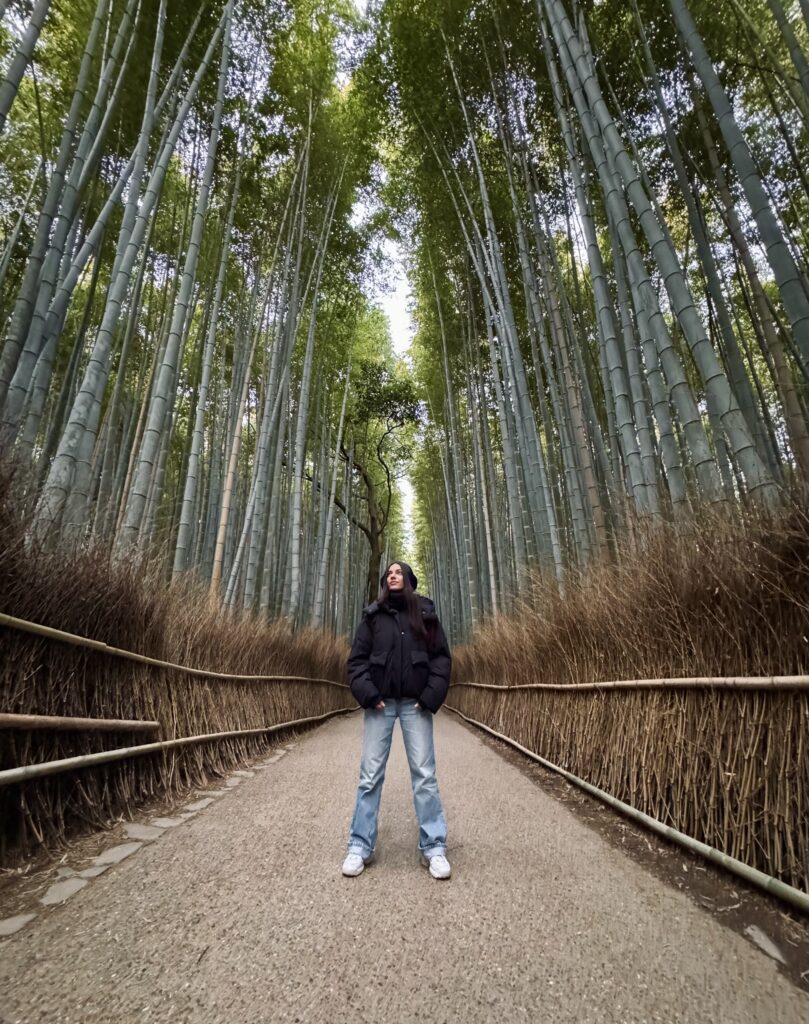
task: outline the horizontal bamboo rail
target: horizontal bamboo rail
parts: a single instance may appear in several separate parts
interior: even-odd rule
[[[805,914],[809,914],[809,894],[800,890],[676,829],[618,799],[610,794],[547,760],[514,740],[467,716],[446,703],[444,706],[464,720],[502,741],[633,820],[640,823],[652,831],[738,876],[757,887],[783,900]]]
[[[682,677],[576,683],[569,684],[557,683],[541,683],[506,685],[462,681],[453,683],[453,687],[463,687],[499,691],[543,690],[561,692],[580,691],[625,690],[707,689],[750,690],[777,691],[782,690],[809,690],[809,676],[803,675],[758,677]]]
[[[310,638],[274,631],[267,633],[267,647],[251,640],[252,625],[242,622],[233,634],[229,622],[211,622],[211,633],[199,636],[194,619],[182,620],[176,641],[162,620],[138,622],[120,638],[129,650],[87,637],[90,626],[62,624],[82,631],[84,636],[0,612],[0,666],[6,698],[0,705],[0,712],[27,715],[144,721],[158,719],[160,731],[124,733],[0,729],[0,864],[4,865],[129,812],[154,796],[202,785],[261,752],[283,730],[316,727],[336,713],[353,710],[344,678],[340,643],[312,644]],[[126,623],[127,613],[124,604],[121,619],[112,614],[110,622]],[[95,633],[118,639],[111,626]],[[174,659],[208,666],[204,669],[176,663]],[[329,673],[330,679],[308,673]],[[297,671],[307,675],[280,675]],[[211,670],[217,664],[227,671]]]
[[[158,667],[170,669],[201,677],[233,681],[257,682],[278,681],[295,681],[320,683],[347,689],[347,684],[335,680],[297,676],[267,675],[245,675],[226,673],[180,665],[111,646],[101,641],[97,641],[74,634],[0,613],[0,626],[15,629],[73,645],[84,647],[106,654]]]
[[[60,731],[115,731],[148,732],[159,731],[161,727],[159,722],[153,721],[118,719],[106,719],[26,714],[0,713],[0,728],[23,729],[50,729]]]
[[[328,712],[322,715],[299,719],[270,726],[251,729],[226,731],[195,736],[178,738],[72,757],[0,771],[0,787],[80,768],[97,765],[150,753],[206,742],[244,736],[270,734],[281,730],[324,721],[333,716],[359,710],[358,708],[345,708]]]

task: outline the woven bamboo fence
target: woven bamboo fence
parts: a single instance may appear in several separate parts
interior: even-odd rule
[[[229,614],[211,603],[205,586],[186,580],[175,586],[162,577],[159,560],[127,560],[102,547],[53,548],[30,546],[25,539],[26,512],[18,497],[25,492],[25,478],[0,461],[0,614],[47,626],[95,642],[100,650],[60,640],[0,624],[0,712],[7,714],[158,722],[146,736],[132,731],[49,728],[40,722],[24,729],[20,721],[0,727],[0,771],[157,741],[269,727],[353,706],[348,690],[326,682],[270,679],[277,675],[344,682],[346,641],[318,630],[295,630],[257,615]],[[271,738],[263,733],[194,743],[0,786],[0,864],[9,864],[38,850],[58,848],[67,837],[98,828],[147,801],[200,786],[266,749]],[[152,665],[115,654],[103,645],[169,663],[175,667]],[[217,678],[215,673],[263,677],[258,679]],[[209,674],[195,674],[175,666],[186,666]]]
[[[622,549],[616,558],[569,576],[563,590],[539,579],[513,612],[482,624],[468,643],[454,652],[454,682],[506,685],[508,691],[452,686],[448,701],[464,714],[513,739],[540,756],[653,817],[799,889],[809,891],[809,692],[805,689],[742,689],[706,682],[705,678],[809,676],[809,504],[805,496],[780,509],[700,513],[684,530],[674,526],[638,532],[634,546]],[[583,687],[602,680],[646,681],[643,685]],[[703,677],[689,688],[671,680]],[[518,689],[539,683],[556,687]]]
[[[172,646],[169,637],[152,636],[152,651],[187,658],[200,669],[223,670],[223,655],[233,657],[226,670],[244,674],[317,673],[317,679],[229,679],[140,663],[128,658],[0,625],[0,703],[5,713],[159,722],[159,734],[140,739],[129,732],[29,728],[0,730],[0,771],[160,739],[258,728],[323,714],[353,705],[348,691],[327,681],[342,679],[345,654],[340,643],[319,635],[274,632],[254,627],[265,645],[245,642],[249,624],[231,624],[233,638],[227,638],[228,622],[196,634],[192,646],[186,636]],[[66,837],[99,826],[147,801],[198,786],[268,748],[268,736],[257,735],[224,738],[0,787],[0,863],[7,864],[35,851],[58,846]],[[233,649],[242,639],[241,652]]]
[[[450,705],[647,814],[803,891],[809,890],[809,686],[787,690],[747,690],[706,684],[688,688],[677,687],[518,689],[492,690],[453,684],[448,700]]]

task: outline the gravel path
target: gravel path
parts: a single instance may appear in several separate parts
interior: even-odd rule
[[[435,882],[417,862],[415,822],[400,734],[397,730],[383,798],[378,861],[357,879],[342,878],[340,868],[356,782],[361,734],[360,715],[334,720],[300,739],[286,756],[236,787],[181,825],[165,833],[0,944],[0,1021],[69,1024],[328,1022],[390,1024],[503,1021],[596,1024],[618,1022],[806,1024],[809,999],[779,974],[773,961],[607,843],[445,712],[435,720],[439,775],[450,827],[451,882]]]

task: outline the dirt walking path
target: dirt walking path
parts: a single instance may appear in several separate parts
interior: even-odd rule
[[[0,942],[0,1022],[75,1024],[315,1022],[373,1024],[512,1021],[588,1024],[619,1022],[804,1024],[809,1018],[809,998],[779,973],[773,961],[597,835],[447,712],[436,718],[439,779],[450,825],[451,881],[435,882],[417,860],[415,823],[400,733],[397,729],[383,797],[377,862],[356,879],[342,878],[340,868],[356,782],[361,734],[360,715],[335,720],[299,739],[286,756],[255,774],[94,880],[65,903],[42,913],[17,934]]]

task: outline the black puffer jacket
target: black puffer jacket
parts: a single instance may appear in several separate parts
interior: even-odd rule
[[[363,618],[355,634],[348,662],[348,672],[352,693],[362,708],[371,708],[384,698],[413,698],[432,713],[437,712],[447,695],[451,666],[451,657],[447,641],[431,599],[419,595],[423,618],[430,638],[428,643],[411,636],[407,608],[374,602],[363,610]]]

